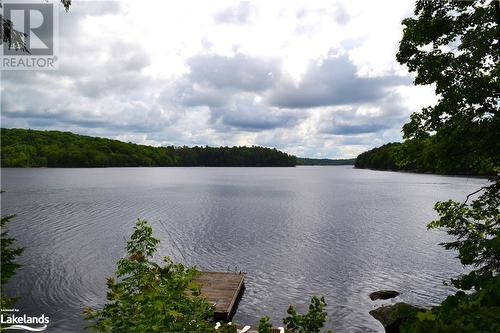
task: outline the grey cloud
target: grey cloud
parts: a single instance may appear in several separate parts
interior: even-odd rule
[[[385,95],[389,87],[410,83],[409,77],[389,76],[370,78],[360,77],[356,75],[357,67],[350,61],[346,55],[338,57],[329,57],[321,62],[311,64],[298,85],[288,81],[284,81],[268,95],[268,100],[270,104],[281,107],[296,108],[304,108],[334,105],[343,105],[361,103],[375,102]]]
[[[255,7],[249,2],[243,1],[238,3],[238,5],[228,7],[216,13],[214,17],[215,22],[219,23],[234,24],[244,24],[248,23],[252,15],[255,14],[256,10]]]
[[[210,40],[206,38],[202,38],[200,41],[200,42],[202,46],[203,50],[208,51],[209,51],[213,48],[214,44]]]
[[[147,117],[150,111],[144,110],[139,110],[139,114],[123,111],[120,116],[109,118],[103,118],[97,115],[92,115],[87,112],[67,110],[49,111],[43,111],[24,110],[20,111],[2,111],[2,124],[8,127],[12,124],[21,122],[25,124],[29,127],[34,127],[47,126],[63,128],[69,126],[74,126],[91,129],[99,128],[120,132],[126,131],[140,133],[146,133],[155,130],[159,130],[166,126],[171,125],[170,121],[161,119],[160,115],[156,113],[153,117]]]
[[[297,118],[294,112],[268,106],[260,102],[256,102],[256,98],[265,91],[274,87],[281,78],[281,64],[278,60],[253,57],[237,53],[232,58],[215,54],[201,54],[188,59],[189,73],[178,79],[174,86],[165,88],[160,98],[163,103],[177,103],[186,107],[208,106],[214,126],[221,125],[220,131],[224,131],[231,127],[248,131],[259,131],[289,126],[293,126]]]
[[[151,63],[151,58],[144,48],[137,47],[137,43],[121,41],[121,42],[117,41],[109,45],[109,60],[103,65],[108,69],[115,72],[126,71],[133,71],[137,72],[150,65]]]
[[[384,144],[384,143],[401,140],[401,136],[388,139],[384,139],[386,131],[385,130],[383,134],[379,133],[371,133],[352,135],[337,136],[338,144],[343,147],[348,146],[352,148],[355,147],[357,152],[359,153]],[[356,155],[351,157],[356,157],[357,153]]]
[[[41,111],[23,110],[25,111],[6,111],[2,112],[3,121],[9,121],[9,119],[24,119],[29,126],[40,126],[49,123],[54,124],[70,124],[85,127],[102,127],[109,124],[105,120],[92,119],[88,119],[74,115],[69,112],[65,112],[57,111],[59,112],[49,111],[45,112]]]
[[[348,14],[343,6],[337,3],[333,7],[333,15],[335,19],[335,20],[338,24],[343,25],[347,24],[349,22],[350,18]]]
[[[248,92],[259,93],[272,88],[280,80],[281,74],[280,69],[281,63],[275,59],[265,59],[244,55],[238,53],[232,57],[228,57],[215,54],[200,54],[192,57],[186,62],[189,67],[189,73],[180,78],[175,82],[174,87],[166,87],[162,93],[161,100],[166,103],[176,103],[188,107],[200,106],[221,107],[229,103],[235,95],[241,92]]]
[[[305,18],[307,16],[308,12],[305,8],[299,8],[296,12],[295,17],[296,15],[296,18],[300,20],[301,19]]]
[[[91,76],[91,77],[79,80],[75,84],[75,88],[79,90],[85,97],[92,98],[109,96],[111,94],[126,94],[130,98],[136,93],[140,95],[144,93],[140,88],[140,86],[144,87],[152,84],[151,80],[137,73],[123,72],[114,74],[108,73],[104,73],[98,76]]]
[[[25,111],[2,111],[2,116],[5,117],[10,118],[33,119],[31,118],[38,119],[53,119],[59,115],[49,112],[43,112],[31,111],[27,110]]]
[[[2,115],[7,112],[17,110],[25,111],[26,110],[35,110],[38,112],[45,112],[56,105],[58,101],[51,97],[49,93],[42,90],[49,84],[42,81],[37,83],[37,86],[33,85],[24,86],[21,84],[16,84],[15,76],[8,79],[2,77],[1,105],[0,106]]]
[[[319,28],[318,21],[318,16],[326,16],[330,19],[334,18],[333,19],[337,24],[341,25],[345,25],[350,22],[350,18],[344,7],[340,3],[335,3],[329,8],[316,9],[312,9],[301,8],[296,11],[295,16],[297,21],[295,31],[299,34],[305,34],[314,35]]]
[[[374,139],[373,135],[362,135],[364,136],[358,135],[354,135],[352,136],[343,136],[340,141],[339,143],[343,145],[362,146],[369,145],[374,143]]]
[[[360,124],[343,124],[345,125],[340,124],[333,127],[331,131],[332,134],[343,135],[370,133],[378,132],[385,129],[391,128],[391,124],[385,123],[364,123]]]
[[[398,102],[394,94],[390,94],[375,105],[379,108],[376,114],[370,115],[364,115],[359,106],[346,108],[341,110],[334,110],[326,114],[321,120],[319,129],[321,133],[345,136],[356,136],[364,134],[370,134],[382,132],[396,128],[400,128],[407,118],[409,111]],[[374,105],[363,105],[373,107]]]
[[[279,78],[279,62],[273,59],[263,59],[244,55],[239,53],[232,57],[228,57],[215,54],[201,55],[197,55],[187,60],[187,64],[190,69],[189,79],[195,83],[211,86],[217,88],[231,88],[246,91],[262,91],[272,86],[275,81]]]
[[[166,103],[171,103],[177,100],[182,105],[188,107],[192,107],[204,105],[212,107],[220,107],[224,105],[228,102],[235,91],[231,89],[216,89],[212,87],[201,86],[196,84],[192,84],[189,80],[188,81],[180,82],[176,85],[174,94],[167,90],[162,93],[160,100]]]
[[[95,67],[95,69],[77,77],[75,81],[75,88],[81,90],[85,96],[92,98],[113,93],[129,94],[134,92],[145,86],[151,85],[151,80],[140,72],[141,70],[151,64],[151,60],[148,54],[142,49],[131,43],[121,42],[115,42],[108,45],[110,58],[102,63],[90,65]]]
[[[254,100],[252,95],[243,96],[239,96],[228,106],[217,108],[211,108],[212,114],[214,121],[220,120],[225,125],[249,131],[257,131],[287,127],[293,127],[301,117],[298,113],[286,110],[275,108],[270,108]]]

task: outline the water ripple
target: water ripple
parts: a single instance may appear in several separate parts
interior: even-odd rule
[[[440,282],[463,271],[455,256],[436,245],[448,238],[444,233],[426,230],[426,223],[435,217],[432,207],[436,199],[459,199],[482,184],[483,180],[360,170],[343,167],[301,168],[234,168],[40,169],[36,170],[2,169],[2,186],[9,191],[2,195],[2,213],[17,213],[10,226],[11,233],[26,249],[20,260],[23,265],[7,287],[11,293],[21,295],[18,307],[27,313],[50,315],[52,332],[83,332],[82,310],[87,306],[95,307],[104,305],[106,292],[105,279],[114,273],[116,261],[124,255],[124,247],[136,218],[148,218],[161,242],[157,259],[167,254],[176,260],[208,270],[242,270],[247,272],[246,290],[235,319],[239,322],[256,323],[262,315],[268,315],[279,325],[290,303],[305,312],[311,295],[324,295],[328,303],[329,318],[326,325],[338,332],[382,332],[382,326],[368,315],[368,311],[382,302],[371,302],[367,295],[376,289],[395,289],[403,293],[398,299],[428,307],[436,304],[454,290]]]

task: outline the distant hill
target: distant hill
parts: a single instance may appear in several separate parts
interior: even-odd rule
[[[297,165],[316,165],[320,166],[337,165],[354,165],[355,161],[355,159],[325,159],[303,158],[297,158]]]
[[[70,132],[52,131],[44,131],[25,129],[9,129],[1,128],[1,167],[134,167],[197,166],[220,167],[224,166],[245,167],[291,167],[296,165],[296,157],[274,149],[256,146],[248,147],[177,147],[173,146],[157,147],[127,143],[110,139],[79,135]]]

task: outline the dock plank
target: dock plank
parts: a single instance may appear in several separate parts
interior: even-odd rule
[[[200,272],[200,274],[194,278],[194,281],[200,285],[201,292],[201,296],[206,298],[210,304],[215,304],[214,315],[215,319],[226,320],[230,320],[236,309],[238,301],[244,289],[244,273],[222,272]]]

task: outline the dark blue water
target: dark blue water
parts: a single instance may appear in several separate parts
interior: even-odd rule
[[[368,293],[380,289],[394,289],[402,292],[399,300],[427,306],[435,304],[451,292],[440,282],[459,273],[463,269],[453,254],[444,250],[437,244],[447,239],[443,232],[426,230],[426,224],[435,217],[432,207],[436,200],[460,199],[485,183],[480,179],[361,170],[348,167],[299,167],[295,168],[120,168],[98,169],[2,169],[2,213],[18,215],[10,224],[10,232],[26,248],[19,260],[23,265],[8,287],[11,293],[22,296],[16,306],[23,313],[50,316],[49,332],[78,332],[83,330],[82,309],[88,306],[95,307],[103,304],[106,292],[105,279],[114,273],[116,260],[124,255],[124,247],[137,217],[149,220],[161,242],[158,256],[171,256],[176,260],[208,270],[238,269],[247,272],[245,293],[234,321],[254,325],[262,315],[268,315],[279,325],[289,304],[297,304],[300,310],[305,309],[311,295],[324,295],[328,303],[329,320],[326,325],[338,332],[382,332],[382,326],[367,314],[377,304],[369,300]]]

